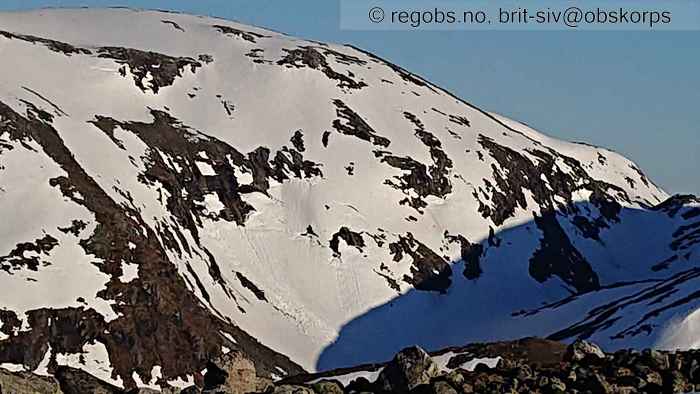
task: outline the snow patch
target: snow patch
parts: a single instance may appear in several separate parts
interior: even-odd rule
[[[138,264],[123,263],[121,267],[123,273],[120,279],[123,283],[127,283],[137,278],[138,278],[138,271],[139,267]]]
[[[221,334],[227,339],[234,344],[237,344],[237,342],[233,336],[226,332],[220,331]]]
[[[52,375],[48,372],[48,367],[50,362],[52,353],[52,349],[50,345],[49,344],[47,350],[42,360],[37,367],[33,372],[38,375],[43,376],[48,376]]]
[[[215,170],[214,169],[209,163],[201,161],[195,161],[195,163],[202,175],[207,176],[215,176],[216,174]]]
[[[204,205],[206,209],[209,213],[217,213],[224,209],[225,205],[220,201],[219,197],[215,194],[205,194],[204,197]]]
[[[20,372],[25,371],[25,366],[20,364],[6,363],[0,363],[0,369],[4,369],[9,371],[12,372]]]
[[[160,386],[156,384],[158,380],[162,378],[161,367],[159,366],[154,366],[151,371],[151,379],[149,383],[144,383],[140,377],[136,372],[133,372],[132,377],[135,382],[139,388],[148,388],[153,390],[160,391]]]

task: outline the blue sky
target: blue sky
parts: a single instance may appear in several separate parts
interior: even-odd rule
[[[350,43],[375,53],[424,77],[478,106],[525,122],[553,136],[570,140],[587,142],[613,149],[636,161],[655,182],[671,193],[700,193],[700,53],[700,32],[588,32],[396,31],[340,31],[339,26],[339,8],[336,0],[259,0],[137,1],[68,1],[2,0],[0,9],[10,10],[52,6],[126,6],[177,10],[196,14],[213,15],[270,28],[293,35],[323,41]]]

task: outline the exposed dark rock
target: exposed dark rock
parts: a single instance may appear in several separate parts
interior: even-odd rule
[[[347,174],[351,176],[354,175],[354,162],[350,162],[350,164],[349,165],[345,167],[345,169],[347,172]]]
[[[666,200],[651,208],[651,210],[658,211],[662,211],[667,213],[669,217],[675,217],[679,211],[687,205],[695,203],[700,203],[700,198],[692,195],[674,195]]]
[[[188,67],[193,74],[197,69],[203,65],[197,60],[187,57],[174,57],[158,53],[130,48],[112,47],[103,47],[98,49],[98,57],[112,59],[119,64],[128,65],[133,77],[135,85],[145,92],[149,90],[156,94],[163,87],[171,86],[177,77],[181,77],[184,69]],[[148,86],[144,85],[144,79],[150,74],[151,78],[148,82]]]
[[[401,290],[400,286],[397,280],[388,275],[376,270],[374,272],[385,279],[389,287],[397,292],[400,292]]]
[[[344,226],[339,229],[339,232],[334,233],[329,243],[331,249],[336,257],[340,257],[342,255],[339,251],[339,241],[342,239],[348,246],[352,246],[356,248],[361,252],[365,245],[364,239],[362,238],[362,234],[355,232]]]
[[[168,155],[168,161],[154,149],[148,151],[147,171],[143,174],[142,182],[153,185],[162,185],[168,192],[169,197],[166,202],[169,209],[179,220],[180,224],[191,232],[196,240],[198,239],[197,225],[202,215],[200,207],[204,200],[204,194],[214,193],[225,207],[222,211],[215,213],[213,217],[243,224],[247,215],[255,209],[240,198],[240,186],[234,174],[232,163],[249,171],[256,171],[241,153],[221,141],[207,137],[180,124],[167,113],[155,110],[150,112],[154,119],[152,123],[130,122],[121,122],[107,117],[97,116],[93,124],[108,135],[113,135],[113,130],[118,126],[122,129],[132,132],[152,147]],[[205,162],[216,171],[216,175],[203,175],[198,167],[197,162]],[[205,152],[207,159],[201,157],[200,152]],[[179,172],[174,169],[179,168]]]
[[[332,56],[334,57],[336,62],[342,64],[349,65],[364,66],[368,63],[366,61],[359,58],[359,57],[340,52],[327,48],[325,44],[323,44],[324,48],[322,50],[325,55]]]
[[[597,241],[601,242],[600,235],[601,229],[605,228],[609,228],[608,223],[601,217],[597,218],[595,222],[591,222],[587,217],[579,215],[573,216],[572,222],[581,232],[582,235],[586,238],[593,239]]]
[[[302,130],[296,130],[294,134],[290,141],[296,150],[300,152],[304,152],[305,150],[304,142],[303,138],[303,134]]]
[[[430,132],[425,129],[422,122],[414,115],[408,112],[404,112],[404,116],[415,125],[415,135],[430,151],[433,162],[429,167],[409,157],[400,157],[386,154],[380,161],[394,167],[408,172],[404,175],[393,177],[400,182],[386,179],[385,183],[397,189],[401,190],[408,195],[410,190],[415,191],[420,198],[408,197],[401,201],[401,205],[405,203],[422,213],[421,209],[428,205],[422,198],[431,195],[442,198],[451,192],[452,188],[449,178],[449,170],[452,166],[452,162],[442,149],[441,142]]]
[[[488,245],[491,247],[500,247],[501,243],[501,239],[497,236],[493,227],[489,227]]]
[[[308,225],[305,232],[301,234],[301,236],[318,237],[318,236],[313,229],[314,228],[310,225]]]
[[[320,165],[311,161],[304,159],[302,154],[294,149],[290,149],[285,146],[281,150],[277,152],[271,163],[272,177],[280,183],[292,177],[303,178],[322,177],[323,175],[320,169]]]
[[[337,109],[337,115],[340,119],[333,120],[333,127],[342,134],[354,136],[358,138],[369,142],[377,146],[388,147],[390,143],[389,139],[378,135],[361,117],[340,100],[336,98],[333,102]]]
[[[554,212],[543,212],[541,216],[535,214],[535,223],[544,235],[540,241],[540,248],[531,256],[529,269],[530,275],[539,282],[544,282],[554,274],[579,292],[586,292],[598,289],[600,285],[598,276],[584,257],[572,244],[566,233],[561,227]]]
[[[699,221],[686,225],[680,226],[672,235],[674,238],[670,245],[671,249],[675,251],[687,249],[699,242],[700,242],[700,221]]]
[[[479,278],[482,273],[482,270],[480,264],[480,260],[484,250],[483,246],[480,244],[471,244],[466,238],[461,235],[450,235],[446,230],[445,235],[446,240],[451,243],[460,243],[461,258],[465,265],[463,274],[467,279],[471,280]]]
[[[269,301],[266,299],[264,291],[260,290],[255,284],[248,279],[241,273],[237,271],[236,275],[242,286],[250,290],[259,300],[267,302]]]
[[[450,114],[452,115],[449,115],[449,120],[452,122],[462,126],[469,127],[471,126],[470,121],[464,117],[462,116],[454,115]]]
[[[394,256],[393,259],[397,262],[403,259],[404,254],[408,255],[412,259],[411,276],[405,275],[403,279],[406,283],[413,285],[417,290],[436,291],[445,294],[451,283],[452,270],[448,262],[422,243],[414,238],[411,233],[407,233],[406,236],[400,236],[398,241],[389,244],[390,253]]]
[[[208,362],[206,368],[206,372],[204,376],[203,389],[206,390],[212,390],[216,389],[225,384],[229,376],[228,372],[217,365],[213,362]]]
[[[61,116],[70,116],[53,102],[45,97],[45,96],[36,91],[25,86],[21,88],[37,97],[50,106],[54,109],[56,115]],[[34,108],[36,111],[36,107],[33,104],[28,102],[25,100],[19,100],[27,105]]]
[[[89,50],[84,48],[79,48],[67,43],[29,35],[22,35],[0,30],[0,36],[10,39],[16,39],[26,41],[35,44],[40,44],[45,46],[52,51],[61,53],[67,56],[70,56],[74,54],[90,55],[93,53]]]
[[[22,321],[18,318],[15,312],[8,310],[0,309],[0,332],[8,336],[13,336],[15,332],[19,330],[21,326]]]
[[[391,180],[386,180],[385,183],[407,194],[412,190],[420,196],[420,198],[408,197],[402,201],[421,213],[427,205],[423,198],[430,195],[442,198],[451,192],[451,185],[447,176],[447,171],[445,166],[441,165],[427,167],[426,165],[415,160],[409,157],[401,157],[390,155],[382,157],[381,162],[388,164],[388,165],[405,171],[403,175],[394,177],[398,182]]]
[[[27,114],[30,119],[35,120],[39,120],[48,123],[52,123],[54,119],[54,115],[48,112],[38,108],[35,104],[23,99],[18,100],[27,106]]]
[[[651,270],[655,272],[663,270],[668,269],[672,263],[678,260],[678,255],[674,255],[656,264],[651,267]]]
[[[219,25],[213,25],[212,27],[224,34],[234,36],[242,39],[251,43],[256,43],[256,39],[267,37],[263,35],[255,32],[245,31],[233,28],[229,26]]]
[[[597,158],[600,165],[604,165],[603,166],[607,164],[607,158],[599,152],[597,154]]]
[[[137,210],[114,201],[77,162],[56,131],[48,123],[23,117],[0,101],[0,134],[8,135],[11,140],[33,140],[67,175],[52,183],[93,213],[97,224],[93,234],[79,243],[86,253],[102,261],[97,267],[111,278],[97,296],[111,302],[119,317],[107,323],[95,310],[82,308],[38,309],[26,312],[28,329],[0,342],[0,362],[19,363],[35,370],[51,345],[52,355],[81,353],[85,344],[99,342],[106,347],[115,377],[121,377],[127,390],[136,387],[132,376],[135,371],[143,381],[151,381],[150,372],[155,365],[161,366],[163,379],[170,380],[203,369],[207,361],[221,354],[222,345],[232,346],[219,332],[226,332],[237,340],[235,348],[251,356],[259,374],[269,376],[279,366],[292,373],[302,372],[301,368],[285,357],[265,347],[239,328],[216,317],[189,288],[175,265],[170,261],[153,228],[144,222]],[[119,281],[123,262],[139,265],[139,276],[127,284]],[[169,139],[165,126],[156,133],[148,133],[151,137]],[[122,122],[121,127],[128,129],[130,125]],[[72,192],[82,195],[78,200]]]
[[[58,240],[47,233],[45,236],[32,242],[26,242],[18,244],[6,256],[0,256],[0,269],[9,273],[13,270],[17,270],[25,268],[36,272],[40,266],[46,266],[50,263],[41,260],[39,256],[33,255],[26,256],[25,253],[34,253],[38,255],[43,255],[48,256],[50,251],[58,245]]]
[[[83,230],[87,227],[87,223],[81,220],[73,220],[70,226],[68,227],[59,227],[58,230],[62,232],[67,234],[69,233],[77,237],[80,233]]]
[[[576,213],[577,209],[572,199],[572,193],[578,190],[586,190],[591,192],[590,200],[600,211],[605,220],[616,221],[621,207],[616,198],[608,194],[614,192],[626,201],[630,199],[620,187],[592,179],[577,160],[550,150],[546,152],[539,150],[530,151],[539,161],[535,164],[525,156],[507,147],[497,144],[490,138],[480,135],[479,142],[490,154],[499,165],[492,165],[493,175],[497,188],[487,184],[486,189],[489,193],[490,206],[481,201],[480,211],[485,218],[491,218],[494,224],[501,225],[507,219],[514,216],[516,208],[527,209],[524,191],[529,191],[541,210],[556,210],[566,213]],[[566,174],[556,163],[557,159],[561,160],[573,170]],[[564,200],[565,205],[557,200]]]
[[[309,46],[303,46],[292,50],[284,49],[287,54],[284,58],[278,61],[277,64],[289,67],[301,68],[306,67],[313,69],[319,70],[330,79],[337,81],[337,86],[342,88],[355,89],[360,89],[368,85],[364,82],[355,80],[350,76],[335,71],[329,64],[326,58],[326,54],[330,54],[336,56],[336,58],[347,62],[350,57],[343,55],[339,57],[340,53],[326,49],[322,52],[317,48]]]
[[[650,186],[650,182],[649,181],[642,171],[637,167],[634,165],[629,165],[629,167],[639,175],[641,179],[645,186],[649,187]]]
[[[235,109],[235,105],[228,101],[222,99],[221,102],[224,109],[226,113],[229,117],[232,117],[234,113]]]
[[[167,24],[171,26],[177,30],[184,32],[185,31],[180,25],[173,21],[165,20],[161,20],[162,23]]]
[[[207,217],[214,220],[221,219],[243,225],[248,215],[255,209],[241,198],[241,194],[259,192],[267,194],[270,177],[281,183],[291,178],[323,176],[317,164],[305,159],[298,151],[285,147],[276,153],[274,159],[270,160],[270,150],[261,146],[246,156],[224,142],[182,125],[175,119],[165,112],[152,110],[153,123],[131,122],[121,122],[107,117],[97,116],[93,124],[113,139],[115,127],[132,132],[153,148],[148,153],[147,170],[142,177],[142,182],[152,185],[162,185],[168,192],[167,207],[178,219],[181,225],[192,233],[198,241],[198,226],[204,216],[202,209],[205,194],[214,193],[224,206],[224,210],[209,213]],[[240,184],[236,178],[234,166],[243,172],[253,173],[253,184]],[[214,169],[215,175],[201,173],[197,162],[205,163]],[[168,155],[165,159],[155,148]]]

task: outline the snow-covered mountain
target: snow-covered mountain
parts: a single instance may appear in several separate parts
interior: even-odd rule
[[[670,197],[649,180],[634,163],[607,149],[553,139],[521,123],[478,109],[414,74],[358,48],[307,41],[225,20],[154,11],[79,9],[0,13],[0,368],[50,374],[59,365],[76,366],[120,387],[186,385],[196,379],[211,358],[235,350],[254,360],[258,373],[273,377],[387,359],[404,346],[416,344],[432,349],[474,341],[536,335],[565,340],[589,336],[609,349],[630,346],[692,347],[698,313],[697,259],[700,237],[700,200],[689,196]]]

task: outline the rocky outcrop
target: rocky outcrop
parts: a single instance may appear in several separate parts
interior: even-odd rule
[[[583,340],[579,340],[567,348],[567,352],[565,356],[568,360],[576,362],[585,362],[590,363],[599,362],[605,359],[605,354],[596,344]]]
[[[487,393],[670,393],[684,393],[700,390],[700,351],[683,351],[671,352],[652,350],[621,350],[614,353],[605,353],[595,343],[579,340],[568,346],[557,342],[532,338],[522,340],[484,344],[474,344],[461,348],[450,348],[430,355],[418,347],[404,349],[385,365],[375,381],[369,381],[366,376],[359,376],[344,387],[345,392],[458,394]],[[310,389],[319,394],[334,392],[339,384],[337,380],[349,374],[362,375],[361,371],[369,371],[378,367],[366,365],[353,369],[322,373],[321,382],[333,382],[333,391],[325,390],[331,383],[302,384],[304,377],[293,377],[281,382],[286,387],[293,383],[300,393]],[[479,361],[479,357],[500,357],[494,369]],[[446,365],[438,365],[436,361],[450,353],[459,354],[451,357]],[[319,379],[318,375],[306,375],[306,381],[315,381]],[[467,360],[471,360],[472,365],[468,367]]]
[[[420,347],[414,346],[402,350],[386,366],[380,374],[377,383],[384,390],[390,392],[404,393],[409,392],[418,386],[429,383],[431,379],[437,376],[439,372],[438,367],[431,357]]]
[[[206,374],[204,376],[204,384],[203,393],[231,394],[241,394],[258,391],[263,391],[270,386],[272,382],[269,378],[265,378],[257,376],[254,363],[238,352],[230,352],[220,357],[215,361],[209,363]]]

